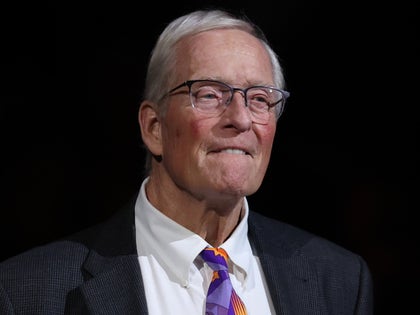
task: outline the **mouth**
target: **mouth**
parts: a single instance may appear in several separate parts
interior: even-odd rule
[[[210,151],[210,153],[225,154],[235,155],[246,156],[252,157],[252,156],[251,152],[246,149],[242,148],[234,147],[225,147],[223,148],[218,148]]]
[[[248,155],[250,154],[245,151],[240,149],[236,149],[229,148],[221,150],[218,152],[223,153],[233,154],[244,155]]]

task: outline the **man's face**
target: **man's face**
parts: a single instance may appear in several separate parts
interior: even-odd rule
[[[276,128],[276,119],[274,111],[270,114],[269,123],[264,125],[254,123],[241,93],[235,93],[232,101],[221,115],[216,117],[203,114],[192,107],[187,93],[176,93],[169,97],[167,111],[161,122],[162,152],[162,161],[160,166],[178,188],[192,195],[199,200],[236,197],[240,197],[252,194],[258,189],[262,181],[268,165]],[[224,82],[234,87],[245,88],[254,85],[274,85],[270,60],[268,55],[258,40],[243,31],[235,30],[212,30],[182,40],[178,47],[178,63],[176,69],[177,85],[187,80],[212,79]],[[188,91],[188,87],[183,87],[179,91]]]

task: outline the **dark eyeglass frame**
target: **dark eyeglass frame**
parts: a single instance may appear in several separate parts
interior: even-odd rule
[[[242,93],[244,97],[245,102],[245,106],[248,107],[247,98],[247,92],[251,89],[258,88],[262,88],[274,90],[282,94],[283,98],[276,102],[268,104],[268,107],[271,108],[277,106],[281,101],[281,107],[277,114],[279,118],[284,108],[284,103],[285,105],[286,99],[291,95],[288,91],[269,86],[259,85],[261,86],[251,86],[244,89],[240,88],[236,88],[229,85],[223,82],[217,80],[203,79],[197,80],[187,80],[173,88],[163,95],[162,99],[170,95],[177,90],[187,85],[191,101],[191,106],[195,107],[193,102],[191,98],[192,94],[191,93],[191,87],[194,83],[199,82],[208,82],[223,85],[231,91],[231,97],[225,105],[228,106],[232,100],[235,92],[237,91]]]

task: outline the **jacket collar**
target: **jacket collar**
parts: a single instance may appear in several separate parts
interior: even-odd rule
[[[109,258],[105,258],[92,251],[89,255],[84,266],[86,271],[92,276],[80,286],[70,293],[66,306],[67,314],[73,314],[84,311],[90,314],[147,314],[147,304],[139,265],[136,255],[131,255]]]
[[[143,284],[136,250],[134,224],[134,198],[120,211],[115,214],[108,220],[94,227],[72,236],[68,240],[79,243],[90,250],[82,267],[82,272],[84,280],[83,284],[69,293],[66,305],[66,314],[84,313],[95,314],[147,314],[147,307]]]

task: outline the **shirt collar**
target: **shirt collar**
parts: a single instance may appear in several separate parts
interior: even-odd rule
[[[204,239],[166,216],[152,205],[148,200],[146,196],[145,187],[148,177],[142,183],[135,207],[136,240],[138,255],[151,257],[164,267],[171,279],[183,285],[187,285],[192,264],[201,251],[207,246],[211,246]],[[251,267],[252,251],[247,236],[248,226],[247,222],[249,210],[247,201],[245,197],[244,202],[244,215],[240,222],[232,234],[220,247],[224,249],[228,252],[230,258],[234,265],[234,271],[243,273],[243,278],[246,279],[246,272]]]

